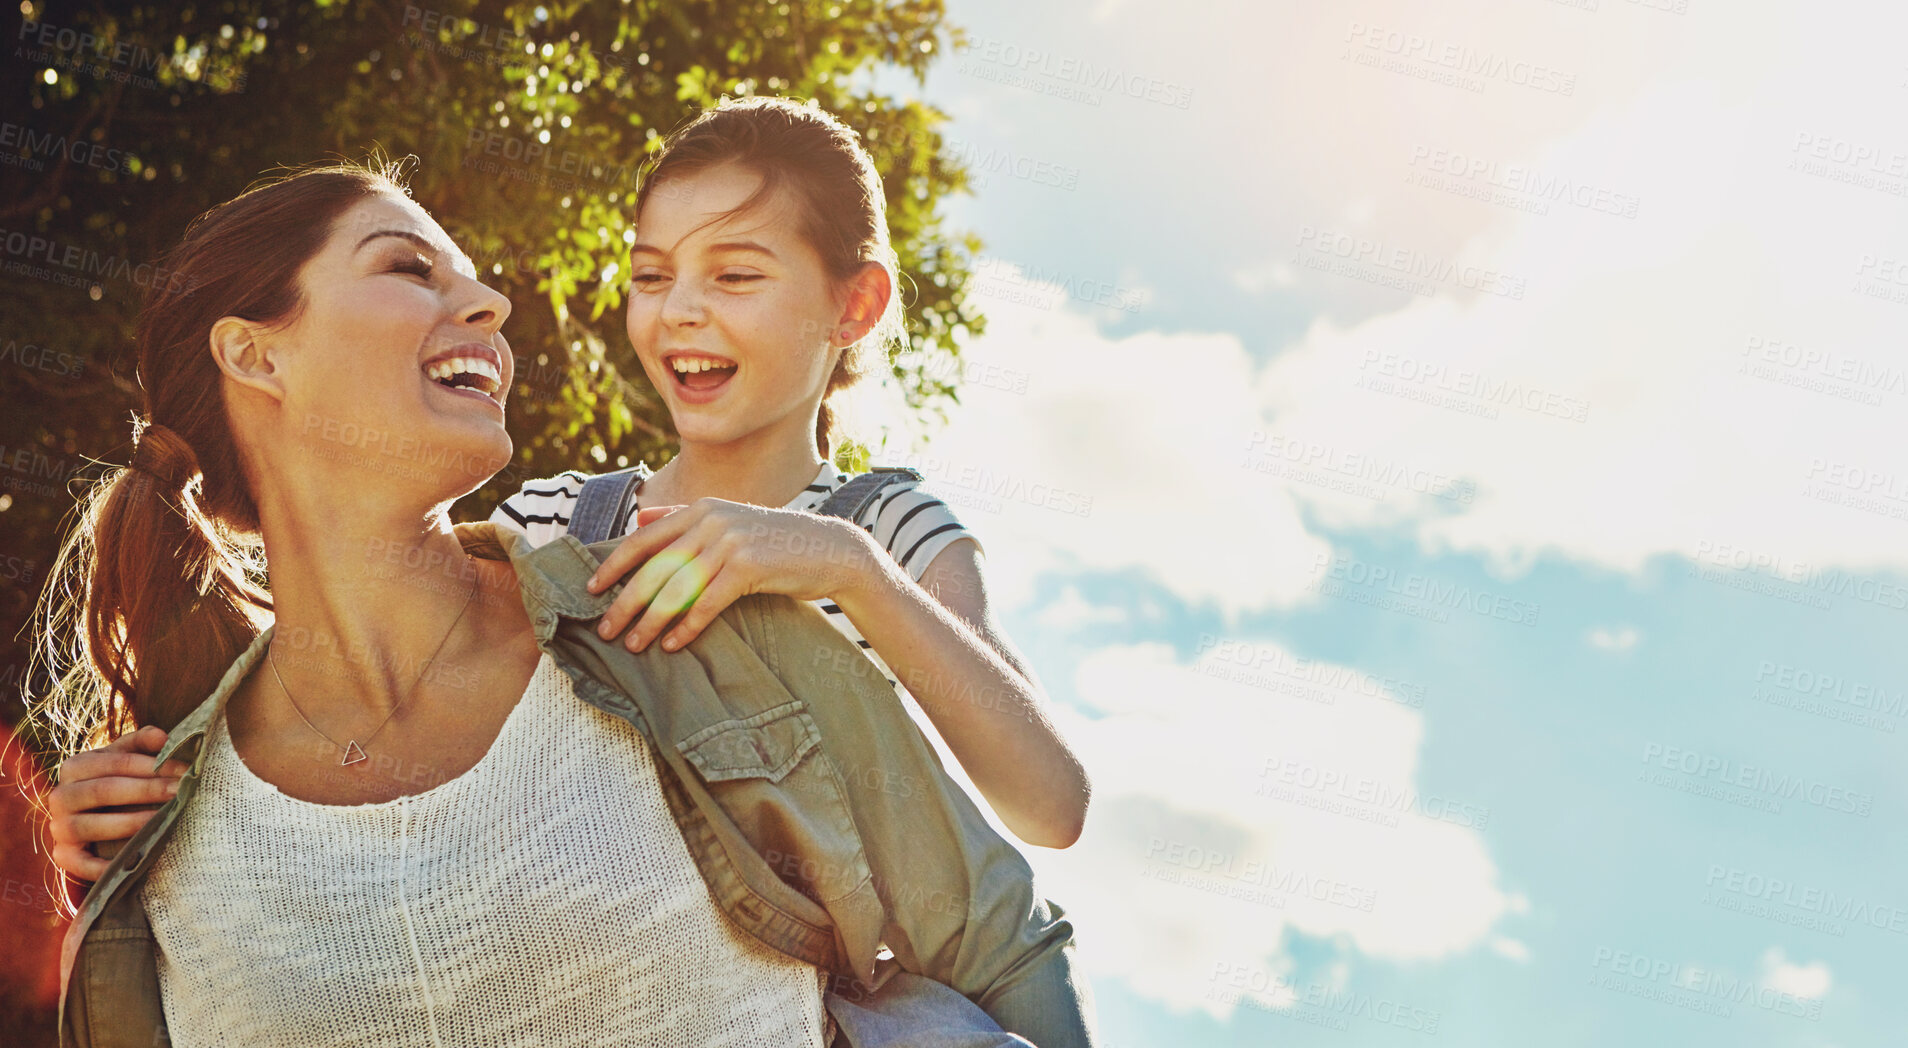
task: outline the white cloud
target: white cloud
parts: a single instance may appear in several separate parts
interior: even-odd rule
[[[1587,636],[1588,644],[1599,650],[1613,652],[1625,652],[1635,647],[1640,638],[1639,632],[1631,625],[1612,628],[1597,627],[1590,630]]]
[[[1785,993],[1803,1000],[1817,1000],[1826,996],[1832,985],[1832,975],[1826,962],[1818,960],[1805,965],[1790,962],[1781,948],[1772,946],[1763,953],[1761,960],[1762,973],[1761,986],[1779,993]]]
[[[1531,955],[1527,944],[1519,940],[1503,936],[1493,937],[1490,943],[1492,951],[1508,959],[1522,963],[1527,963]]]
[[[1042,606],[1035,619],[1042,627],[1060,632],[1072,632],[1086,627],[1107,625],[1127,621],[1126,611],[1118,606],[1091,603],[1086,601],[1076,586],[1066,585],[1055,599]]]
[[[1438,958],[1485,943],[1500,917],[1524,904],[1498,886],[1496,868],[1478,831],[1424,815],[1446,809],[1421,803],[1417,767],[1423,716],[1409,707],[1329,684],[1331,667],[1297,663],[1284,650],[1254,647],[1251,659],[1217,647],[1189,666],[1163,644],[1102,648],[1080,664],[1075,687],[1093,716],[1060,710],[1061,727],[1094,775],[1094,804],[1082,839],[1067,851],[1034,850],[1043,889],[1077,918],[1086,960],[1096,975],[1120,977],[1137,992],[1179,1008],[1201,1008],[1223,1017],[1233,1006],[1210,998],[1216,965],[1277,975],[1292,970],[1284,946],[1288,931],[1330,941],[1365,956],[1399,960]]]
[[[884,458],[914,465],[979,535],[989,557],[989,578],[1010,606],[1031,599],[1031,582],[1041,570],[1141,570],[1190,601],[1215,603],[1231,612],[1302,600],[1315,563],[1330,547],[1306,531],[1291,495],[1278,483],[1246,467],[1248,441],[1264,425],[1253,388],[1257,369],[1237,338],[1224,334],[1140,334],[1112,339],[1102,333],[1069,295],[1087,286],[1028,281],[1017,265],[1000,262],[978,294],[989,323],[962,370],[961,403],[924,453],[912,456],[889,451]]]

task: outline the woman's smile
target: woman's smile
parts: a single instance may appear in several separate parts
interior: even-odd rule
[[[459,397],[484,400],[501,409],[504,389],[502,358],[495,349],[482,343],[468,342],[436,354],[422,365],[422,372],[428,383]]]

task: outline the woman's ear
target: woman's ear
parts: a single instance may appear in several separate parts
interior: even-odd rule
[[[210,331],[209,344],[217,366],[227,378],[281,402],[285,394],[281,373],[276,369],[274,357],[263,344],[263,330],[256,324],[238,317],[226,316],[215,322]]]

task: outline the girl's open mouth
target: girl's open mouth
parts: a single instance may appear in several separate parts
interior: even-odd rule
[[[733,361],[718,357],[693,353],[676,353],[665,357],[665,363],[671,371],[679,390],[704,394],[712,393],[724,386],[738,372],[738,365]]]

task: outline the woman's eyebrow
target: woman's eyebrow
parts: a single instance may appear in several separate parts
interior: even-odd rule
[[[356,249],[360,249],[373,240],[383,237],[397,237],[408,241],[434,255],[441,253],[439,248],[424,237],[414,232],[401,230],[381,230],[369,234],[359,242]]]
[[[453,269],[468,276],[475,276],[475,265],[460,251],[453,250],[447,254],[439,247],[426,238],[414,232],[402,230],[382,230],[371,233],[361,240],[357,247],[361,249],[372,241],[381,237],[395,237],[405,240],[434,257],[448,257]]]

